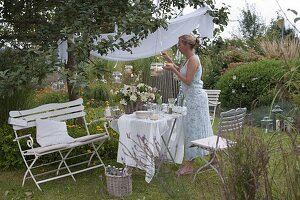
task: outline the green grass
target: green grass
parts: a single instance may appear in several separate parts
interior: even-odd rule
[[[75,182],[69,177],[41,184],[43,191],[39,191],[32,180],[27,180],[25,186],[21,188],[21,183],[25,169],[0,172],[0,199],[46,199],[65,200],[70,199],[74,200],[97,199],[118,199],[109,195],[106,189],[106,182],[103,169],[98,169],[75,175],[77,181]],[[213,200],[224,199],[223,189],[216,174],[212,172],[208,172],[198,175],[196,181],[192,183],[192,175],[176,178],[175,173],[179,166],[172,164],[164,164],[161,168],[160,173],[156,175],[149,184],[145,182],[145,172],[140,170],[133,170],[133,194],[122,199],[160,200],[169,199],[183,199],[187,200],[200,199],[211,199]],[[275,171],[274,176],[274,192],[279,197],[283,196],[282,190],[290,189],[283,187],[286,182],[284,175],[284,170],[277,167],[282,164],[282,155],[278,150],[282,147],[279,141],[283,141],[283,148],[288,147],[289,137],[285,133],[269,134],[263,134],[261,130],[254,128],[255,132],[258,132],[262,140],[269,141],[272,150],[270,164],[270,171]],[[110,160],[104,160],[105,164],[117,165],[115,157]],[[195,164],[195,169],[203,164],[199,159]],[[214,129],[216,132],[216,126],[218,122],[216,120]]]
[[[41,184],[43,191],[39,191],[32,180],[27,180],[25,186],[21,188],[21,182],[24,170],[10,171],[2,172],[0,175],[0,199],[41,199],[46,200],[51,199],[62,200],[71,199],[75,200],[94,199],[115,199],[106,192],[105,177],[102,169],[98,169],[79,174],[75,176],[77,181],[75,182],[69,177]],[[123,199],[199,199],[199,197],[204,197],[201,199],[220,199],[220,194],[212,194],[213,190],[218,190],[219,185],[217,176],[211,172],[199,175],[195,184],[191,183],[192,177],[191,175],[177,178],[175,174],[177,167],[173,165],[165,165],[159,175],[160,176],[154,178],[149,184],[145,182],[145,172],[136,169],[133,174],[133,194]]]

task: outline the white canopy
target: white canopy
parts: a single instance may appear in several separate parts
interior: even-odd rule
[[[116,61],[128,61],[145,58],[158,54],[162,51],[166,50],[171,47],[178,43],[178,37],[185,34],[190,34],[194,30],[198,28],[199,33],[201,37],[213,38],[213,18],[207,13],[208,7],[203,7],[191,13],[186,15],[180,16],[174,19],[170,20],[167,30],[160,28],[153,33],[148,35],[148,37],[140,41],[139,47],[133,47],[131,52],[121,50],[117,50],[110,52],[106,55],[101,55],[96,51],[91,51],[91,55],[102,58],[107,60]],[[63,42],[59,44],[60,56],[60,60],[67,60],[66,55],[67,54],[63,55],[67,45]],[[122,38],[126,41],[133,37],[133,35],[124,35]],[[114,32],[109,34],[101,34],[102,38],[106,38],[110,35],[114,35]],[[94,42],[96,43],[102,39],[100,38]]]

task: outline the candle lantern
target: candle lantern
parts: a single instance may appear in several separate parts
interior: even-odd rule
[[[121,77],[122,79],[122,73],[120,72],[116,72],[118,71],[112,73],[112,82],[117,84],[121,84],[122,80]]]
[[[276,131],[280,131],[283,127],[283,122],[280,117],[280,115],[283,111],[280,107],[279,105],[275,105],[274,109],[272,109],[273,121],[273,129]]]
[[[151,75],[152,76],[158,76],[162,75],[164,70],[163,68],[164,64],[162,63],[157,62],[155,63],[151,63],[150,69]]]
[[[124,69],[125,73],[126,74],[131,75],[133,72],[133,66],[131,65],[126,65],[124,66],[125,70]]]
[[[267,133],[273,129],[273,122],[272,118],[271,120],[269,116],[265,116],[261,121],[261,127],[262,127],[264,132]]]

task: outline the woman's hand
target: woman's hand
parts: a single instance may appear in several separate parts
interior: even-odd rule
[[[176,69],[173,63],[166,63],[164,67],[163,67],[165,70],[173,72],[177,70]]]
[[[166,51],[162,51],[164,52],[161,52],[161,57],[165,59],[167,62],[172,63],[173,63],[172,59],[170,58]]]

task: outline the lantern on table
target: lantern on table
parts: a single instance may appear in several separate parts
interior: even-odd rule
[[[122,79],[122,73],[117,71],[115,72],[113,72],[112,75],[112,83],[119,84],[121,84],[122,80],[121,77]]]
[[[152,76],[158,76],[162,75],[164,70],[163,68],[164,64],[159,62],[154,62],[156,63],[151,63],[150,69],[151,75]]]
[[[130,75],[133,73],[133,66],[131,65],[125,65],[124,68],[125,74]]]

